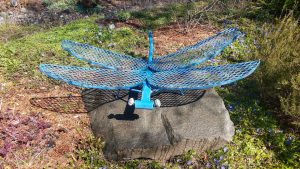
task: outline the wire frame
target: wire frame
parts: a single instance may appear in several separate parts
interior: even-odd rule
[[[186,68],[198,65],[212,58],[217,55],[238,38],[243,33],[234,28],[229,28],[215,35],[197,43],[194,45],[183,48],[174,53],[160,57],[156,58],[149,66],[151,70],[156,71],[164,71],[178,69]]]
[[[117,70],[98,68],[87,68],[71,66],[64,66],[49,64],[41,64],[40,67],[41,72],[50,77],[54,79],[63,81],[69,84],[85,88],[92,88],[108,90],[124,89],[128,90],[134,87],[141,85],[146,78],[146,72],[143,71]]]
[[[234,64],[230,64],[219,66],[210,66],[197,69],[198,68],[182,69],[169,71],[157,72],[147,79],[151,87],[159,89],[168,90],[192,90],[205,89],[223,85],[228,84],[246,77],[253,73],[258,66],[260,62],[258,61],[249,61],[251,62],[246,62]]]
[[[64,50],[65,50],[72,55],[79,59],[87,62],[93,65],[94,65],[106,68],[121,70],[143,70],[147,68],[147,64],[146,61],[140,58],[135,58],[131,56],[119,54],[106,50],[85,44],[74,42],[68,40],[64,40],[61,45]]]

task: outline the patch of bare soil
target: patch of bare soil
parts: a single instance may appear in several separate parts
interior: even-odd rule
[[[59,166],[66,167],[73,158],[73,153],[78,142],[83,139],[91,135],[91,131],[89,127],[89,120],[83,103],[79,96],[82,90],[69,86],[57,86],[46,84],[42,84],[38,89],[26,89],[24,85],[10,86],[2,84],[2,89],[0,93],[0,120],[2,125],[0,125],[1,137],[0,144],[3,148],[2,153],[0,148],[0,166],[4,167],[8,165],[14,168],[34,168],[40,166],[53,168]],[[32,99],[42,100],[38,108],[31,103]],[[44,129],[39,128],[40,123],[44,123],[48,126]],[[27,132],[35,131],[36,135]]]
[[[44,6],[42,5],[42,1],[40,0],[17,0],[17,6],[15,7],[11,5],[11,0],[1,0],[0,3],[0,12],[5,12],[9,11],[13,12],[17,12],[22,8],[27,8],[31,10],[38,11],[44,10]]]
[[[68,85],[58,85],[52,82],[53,81],[37,85],[38,87],[29,88],[27,84],[34,83],[28,80],[25,80],[15,86],[8,83],[2,83],[0,86],[0,119],[1,123],[0,128],[0,146],[4,149],[0,149],[0,167],[10,166],[14,168],[39,168],[43,167],[54,168],[66,168],[71,161],[76,162],[74,151],[80,140],[84,140],[92,135],[89,124],[88,111],[82,96],[82,90]],[[217,30],[207,25],[200,25],[190,30],[185,34],[181,34],[181,28],[176,25],[171,25],[154,31],[155,55],[164,55],[175,51],[179,48],[193,44],[217,32]],[[27,134],[35,130],[34,135]],[[24,136],[24,138],[18,136]]]
[[[154,55],[157,57],[164,55],[169,54],[176,51],[181,48],[192,45],[204,39],[217,33],[219,30],[209,25],[203,25],[199,24],[194,26],[186,31],[182,25],[176,24],[171,24],[173,25],[166,26],[153,31],[154,47]],[[96,21],[97,24],[102,25],[114,24],[118,28],[124,27],[124,26],[133,28],[134,29],[142,29],[142,27],[138,20],[131,20],[124,22],[112,19],[100,19]],[[140,53],[146,57],[148,54],[148,49],[142,49],[136,53]]]
[[[198,25],[193,28],[189,29],[186,33],[182,33],[184,29],[176,24],[173,25],[169,26],[157,30],[153,32],[155,55],[158,56],[165,55],[174,52],[180,48],[192,45],[218,32],[218,30],[208,25]]]
[[[45,27],[49,26],[49,27],[57,25],[63,25],[73,20],[81,18],[86,17],[86,15],[69,9],[62,11],[57,11],[59,12],[49,10],[43,5],[42,0],[18,0],[17,6],[15,6],[15,7],[11,5],[11,0],[3,0],[5,1],[0,1],[0,24],[7,23],[12,24],[23,24],[27,25],[34,24],[41,24]]]
[[[190,0],[150,0],[152,1],[146,0],[101,0],[103,1],[98,0],[98,3],[106,7],[104,8],[107,9],[111,11],[120,10],[139,10],[147,8],[157,7],[161,7],[172,3],[185,3],[189,1]]]

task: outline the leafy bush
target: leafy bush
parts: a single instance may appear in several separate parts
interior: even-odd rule
[[[83,141],[81,140],[77,146],[77,150],[76,148],[75,153],[77,160],[83,162],[78,164],[73,164],[80,168],[104,168],[107,164],[107,162],[105,161],[101,152],[104,144],[101,140],[93,137],[89,137],[91,138],[87,138],[87,141]]]
[[[299,58],[300,54],[300,30],[298,20],[294,19],[294,16],[288,15],[281,20],[274,28],[269,26],[264,26],[262,32],[262,36],[259,40],[260,47],[255,54],[256,58],[260,58],[263,62],[261,69],[261,74],[258,76],[261,80],[261,86],[266,96],[272,98],[280,100],[281,107],[285,114],[290,115],[300,124],[300,62]]]
[[[232,49],[224,51],[226,54],[231,56],[235,60],[261,59],[261,63],[259,71],[255,73],[256,78],[259,83],[260,92],[263,100],[276,112],[283,112],[283,115],[287,115],[291,117],[292,123],[300,126],[300,49],[300,33],[299,20],[295,19],[292,13],[291,13],[278,20],[273,24],[266,23],[262,25],[257,24],[250,20],[242,19],[242,24],[247,26],[241,28],[246,32],[247,37],[242,40],[246,45],[239,43],[234,43]]]

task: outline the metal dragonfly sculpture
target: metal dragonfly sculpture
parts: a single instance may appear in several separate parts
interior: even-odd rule
[[[174,53],[159,57],[153,59],[153,38],[150,30],[148,33],[150,47],[149,48],[148,62],[141,58],[136,58],[126,55],[119,54],[106,50],[85,44],[64,40],[61,45],[64,50],[81,60],[85,61],[97,67],[89,68],[70,66],[65,66],[50,64],[40,64],[40,71],[49,77],[54,79],[63,81],[69,84],[85,88],[90,88],[106,90],[127,90],[141,93],[141,98],[136,100],[132,98],[128,98],[128,105],[141,109],[152,109],[160,106],[160,100],[151,100],[151,94],[155,91],[178,91],[182,93],[187,90],[198,90],[211,88],[228,84],[246,77],[253,73],[260,63],[259,60],[239,63],[216,66],[208,66],[197,68],[196,66],[220,54],[222,50],[236,40],[242,33],[238,30],[234,28],[229,28],[191,46],[185,47],[178,50]]]

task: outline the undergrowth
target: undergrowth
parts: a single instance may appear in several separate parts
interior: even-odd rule
[[[253,80],[253,75],[250,79],[242,81],[235,85],[225,88],[219,90],[219,94],[223,97],[228,110],[230,111],[230,116],[236,127],[236,132],[233,141],[229,145],[218,151],[210,154],[215,157],[211,160],[211,164],[221,164],[235,168],[299,168],[300,156],[300,141],[297,134],[287,130],[283,130],[274,116],[263,104],[260,100],[260,96],[257,82]]]

